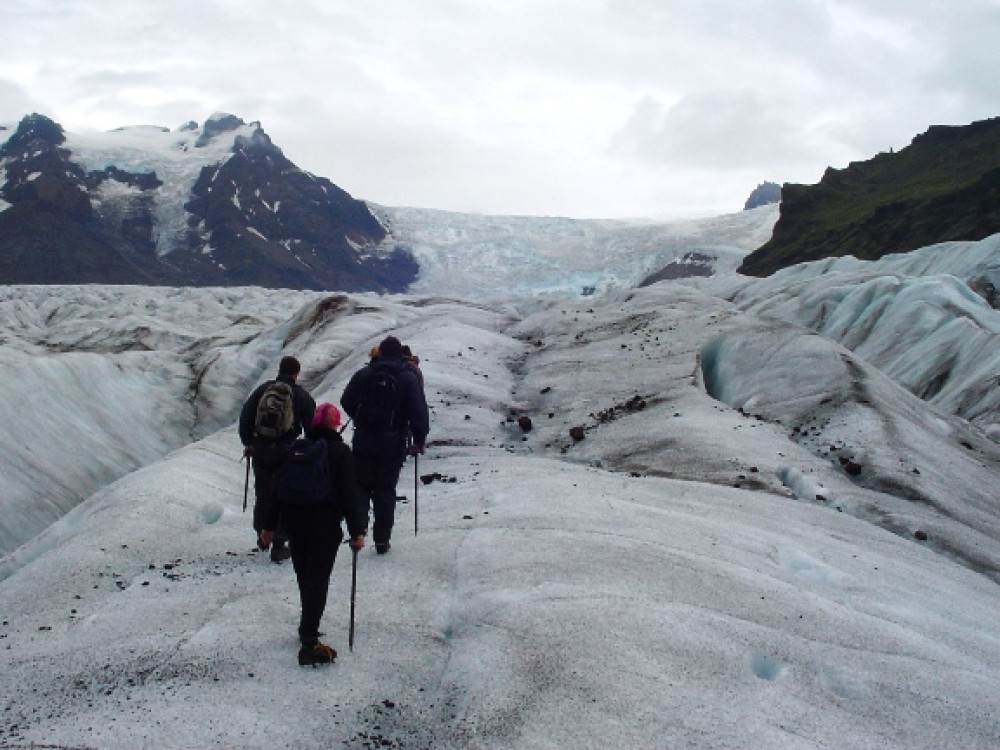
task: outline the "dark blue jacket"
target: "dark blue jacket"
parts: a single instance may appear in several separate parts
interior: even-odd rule
[[[423,390],[412,367],[400,358],[377,357],[354,374],[342,395],[341,404],[345,411],[355,422],[353,449],[355,457],[364,460],[400,460],[404,458],[407,433],[411,434],[415,445],[424,446],[429,430],[429,414]],[[379,368],[387,368],[394,376],[399,400],[391,427],[388,431],[373,430],[357,423],[356,418],[359,406],[366,389],[367,380],[375,375]]]

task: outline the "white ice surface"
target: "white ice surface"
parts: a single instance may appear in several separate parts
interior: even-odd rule
[[[945,243],[871,262],[846,257],[793,266],[761,280],[728,275],[691,282],[703,289],[733,300],[740,309],[806,326],[847,347],[922,398],[1000,437],[1000,315],[969,287],[1000,289],[1000,234],[979,241]]]
[[[335,570],[323,630],[341,656],[329,669],[301,669],[295,663],[298,604],[293,572],[254,551],[249,516],[241,512],[245,474],[232,422],[101,489],[0,563],[1,742],[9,745],[118,748],[252,747],[606,748],[743,747],[991,747],[1000,742],[1000,664],[996,444],[961,419],[924,403],[835,342],[677,283],[604,297],[494,307],[439,298],[301,294],[274,291],[62,288],[60,305],[46,304],[43,291],[20,288],[5,301],[19,322],[8,329],[4,357],[46,361],[77,342],[104,366],[51,375],[40,399],[53,405],[45,424],[80,420],[79,401],[129,352],[97,354],[98,342],[149,341],[181,362],[212,362],[202,379],[221,418],[288,351],[304,361],[303,380],[319,400],[335,400],[371,345],[392,330],[421,354],[433,424],[429,453],[404,468],[393,550],[386,556],[359,554],[356,645],[347,651],[350,555],[344,547]],[[164,429],[166,390],[136,381],[148,396],[137,423],[151,434]],[[92,458],[66,450],[38,470],[64,479],[88,470]],[[419,536],[412,530],[416,473],[443,477],[419,488]],[[862,464],[859,478],[846,473],[827,441]],[[142,311],[150,332],[130,319],[124,310]],[[534,420],[527,434],[512,420],[522,414]],[[5,435],[5,455],[18,441],[13,429]],[[582,442],[568,436],[576,425],[586,428]],[[59,324],[59,308],[80,310]],[[119,402],[133,419],[135,401]]]

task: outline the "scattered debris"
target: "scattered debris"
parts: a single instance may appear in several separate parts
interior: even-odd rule
[[[615,405],[592,415],[599,423],[604,424],[610,422],[627,413],[633,413],[645,410],[648,404],[647,400],[643,397],[639,395],[635,395],[627,401]]]
[[[435,481],[438,481],[446,483],[454,483],[457,481],[455,477],[451,477],[443,475],[437,472],[429,474],[421,475],[420,479],[423,484],[427,485]]]

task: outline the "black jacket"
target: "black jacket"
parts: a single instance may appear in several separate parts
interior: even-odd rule
[[[325,427],[309,429],[306,434],[311,439],[322,439],[326,442],[332,483],[331,490],[326,503],[314,506],[299,505],[294,507],[296,513],[306,512],[310,509],[322,509],[323,514],[332,506],[337,523],[346,519],[348,533],[351,538],[367,533],[368,517],[368,502],[359,491],[355,476],[354,460],[350,448],[346,445],[338,432]],[[272,530],[276,528],[281,509],[275,502],[264,520],[264,528]]]
[[[295,383],[290,376],[279,374],[275,380],[292,385],[295,421],[293,427],[293,433],[287,437],[292,438],[296,437],[301,433],[311,424],[316,408],[315,402],[311,395],[303,388]],[[239,423],[239,435],[242,445],[247,446],[254,444],[254,431],[257,408],[264,390],[275,381],[271,380],[263,383],[254,390],[245,403],[241,411]]]
[[[341,403],[345,411],[355,422],[353,445],[355,456],[364,459],[403,459],[407,431],[411,432],[415,445],[424,445],[429,431],[429,414],[422,387],[412,368],[400,358],[378,357],[355,373],[349,382],[342,396]],[[393,425],[389,431],[377,432],[357,423],[356,418],[361,399],[365,391],[367,380],[375,375],[378,368],[388,368],[396,381],[400,407],[395,410]]]

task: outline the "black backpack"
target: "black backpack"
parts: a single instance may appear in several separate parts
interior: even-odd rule
[[[332,488],[327,445],[324,439],[296,438],[285,453],[285,458],[275,476],[275,498],[277,502],[286,505],[313,505],[325,503]]]
[[[389,431],[393,429],[397,410],[399,406],[400,396],[395,376],[389,367],[374,365],[361,389],[355,420],[356,424],[365,428],[383,431]]]

